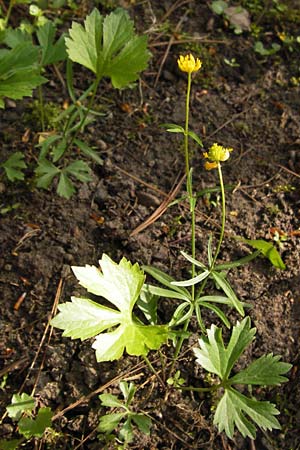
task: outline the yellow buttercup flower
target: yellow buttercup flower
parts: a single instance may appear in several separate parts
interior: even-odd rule
[[[221,145],[215,143],[210,147],[209,151],[204,153],[204,157],[209,159],[210,161],[205,162],[205,166],[206,170],[210,170],[218,167],[218,164],[227,160],[230,156],[230,153],[234,150],[231,148],[226,148]]]
[[[184,72],[190,73],[198,71],[201,68],[202,64],[201,60],[198,58],[195,59],[194,57],[191,53],[187,55],[186,56],[180,55],[178,61],[177,59],[178,65],[180,70]]]

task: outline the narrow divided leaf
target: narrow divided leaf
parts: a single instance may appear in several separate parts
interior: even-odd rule
[[[214,418],[214,424],[218,426],[219,432],[225,430],[228,437],[233,438],[234,430],[235,425],[243,437],[248,437],[254,440],[256,437],[256,427],[247,418],[245,414],[249,417],[261,428],[265,430],[277,429],[281,428],[279,423],[275,416],[279,414],[279,412],[274,405],[266,401],[258,401],[249,398],[243,395],[234,389],[231,388],[226,390],[217,407]]]
[[[253,339],[256,331],[256,329],[251,327],[250,318],[246,317],[242,322],[238,322],[233,328],[230,340],[226,349],[222,337],[222,329],[212,325],[210,329],[207,330],[207,337],[200,338],[199,340],[200,349],[195,347],[194,352],[197,359],[196,361],[208,371],[216,374],[223,380],[227,380],[233,366],[247,346]]]
[[[235,293],[226,278],[225,278],[219,273],[215,271],[211,271],[211,275],[216,282],[224,292],[231,301],[232,302],[232,306],[239,312],[241,316],[244,316],[244,311],[243,304],[237,297]]]
[[[261,385],[269,386],[274,385],[279,385],[283,382],[288,381],[288,378],[283,376],[282,375],[288,372],[292,368],[291,364],[280,362],[281,356],[274,356],[271,352],[270,354],[262,356],[253,362],[245,369],[241,371],[229,379],[232,384]]]
[[[275,417],[279,412],[274,405],[266,401],[259,401],[245,396],[233,388],[233,384],[277,385],[288,380],[283,375],[291,368],[290,364],[280,362],[280,357],[269,354],[258,359],[233,377],[229,378],[231,370],[248,344],[253,340],[256,329],[250,327],[250,318],[246,317],[242,322],[234,326],[227,348],[225,348],[222,338],[222,330],[213,325],[207,332],[207,338],[199,339],[200,349],[194,349],[197,361],[207,370],[218,375],[221,380],[220,386],[225,391],[217,406],[213,423],[218,426],[220,432],[224,430],[229,438],[233,438],[235,426],[244,437],[255,439],[256,435],[256,429],[255,424],[265,430],[280,429],[280,424]]]

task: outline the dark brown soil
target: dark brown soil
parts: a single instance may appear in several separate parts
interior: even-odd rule
[[[222,19],[212,13],[208,2],[155,0],[147,2],[121,2],[127,7],[140,32],[147,31],[152,57],[149,69],[143,73],[139,85],[133,89],[115,93],[106,82],[99,93],[98,102],[105,107],[107,114],[87,129],[83,139],[98,148],[104,161],[103,167],[93,166],[93,182],[78,186],[78,193],[68,200],[57,197],[54,188],[48,191],[36,190],[32,185],[30,168],[26,184],[1,181],[1,210],[19,203],[17,209],[1,214],[0,255],[1,282],[0,320],[0,375],[9,374],[1,390],[0,415],[20,387],[29,394],[34,390],[40,404],[50,406],[55,413],[54,429],[62,434],[53,442],[28,443],[26,448],[71,449],[99,449],[105,447],[97,439],[96,425],[104,412],[97,395],[103,391],[118,394],[118,377],[135,381],[139,388],[136,397],[136,408],[150,414],[154,424],[149,437],[137,434],[131,449],[220,449],[295,450],[300,448],[300,389],[299,382],[300,276],[299,272],[300,158],[300,85],[290,80],[299,77],[299,44],[291,50],[284,48],[274,56],[261,57],[253,51],[254,37],[248,32],[236,36]],[[191,129],[201,135],[206,149],[215,141],[234,148],[230,161],[224,165],[225,183],[235,187],[227,191],[227,210],[226,239],[220,255],[221,260],[237,259],[249,251],[235,237],[272,239],[276,230],[288,237],[279,250],[288,270],[277,270],[264,258],[232,271],[230,279],[241,299],[254,305],[249,314],[257,331],[256,339],[247,352],[244,364],[265,353],[281,354],[284,361],[294,364],[287,384],[255,394],[278,404],[282,431],[258,433],[255,443],[237,436],[231,441],[212,425],[212,396],[171,391],[167,394],[142,362],[135,358],[126,356],[118,362],[97,364],[90,342],[63,338],[56,328],[50,336],[46,329],[56,297],[64,303],[76,292],[82,292],[70,270],[71,265],[96,264],[104,251],[117,262],[124,256],[133,262],[153,265],[181,279],[185,265],[179,250],[189,250],[190,230],[188,208],[184,202],[171,207],[155,222],[133,237],[130,233],[150,216],[184,173],[184,162],[181,139],[164,131],[159,125],[166,122],[184,124],[185,76],[177,71],[177,55],[190,49],[203,59],[203,69],[194,80],[191,102]],[[12,151],[24,151],[28,165],[33,165],[36,157],[34,146],[38,129],[23,116],[30,101],[9,103],[1,115],[1,161]],[[216,194],[209,199],[202,196],[197,209],[197,257],[204,260],[209,233],[219,233],[220,207]],[[266,14],[260,23],[270,41],[278,39],[276,33],[285,24],[285,31],[295,35],[299,23]],[[198,191],[217,184],[216,173],[204,171],[202,154],[195,147],[193,157],[195,187]],[[190,345],[186,344],[178,363],[182,375],[190,386],[200,384]],[[46,89],[48,97],[63,102],[67,96],[56,78]],[[0,436],[8,439],[16,435],[16,428],[6,416],[0,426]],[[169,318],[171,303],[163,302],[159,311],[163,323]],[[157,353],[150,353],[149,358],[158,370],[160,365]],[[83,85],[86,74],[78,70],[78,88]],[[224,58],[239,63],[237,68],[224,63]],[[28,127],[30,130],[28,143],[21,139]],[[207,328],[216,319],[208,314],[206,321]],[[173,349],[166,348],[162,352],[168,360]],[[197,331],[194,327],[191,343],[195,342]],[[15,305],[22,295],[23,301],[17,310]],[[232,313],[229,318],[234,322],[238,317]]]

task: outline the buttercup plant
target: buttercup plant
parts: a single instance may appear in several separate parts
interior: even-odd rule
[[[227,278],[228,271],[250,261],[260,255],[267,256],[275,267],[285,268],[280,256],[272,244],[264,241],[245,241],[256,250],[237,261],[217,263],[224,237],[226,218],[226,204],[222,165],[228,161],[233,150],[215,142],[203,155],[205,170],[217,169],[221,199],[221,230],[215,246],[211,235],[207,241],[207,265],[196,258],[196,238],[195,215],[198,196],[193,186],[192,169],[190,161],[189,138],[195,141],[199,147],[203,146],[201,139],[189,128],[189,112],[192,78],[201,68],[201,61],[191,54],[180,56],[178,60],[179,69],[187,74],[187,85],[185,109],[185,127],[175,124],[165,124],[167,131],[184,135],[186,190],[190,208],[191,234],[191,254],[180,252],[191,265],[191,278],[179,281],[155,267],[133,265],[124,258],[117,264],[106,255],[101,256],[100,264],[101,270],[94,266],[73,267],[74,272],[81,285],[91,293],[105,298],[113,307],[104,306],[87,298],[72,297],[71,301],[59,306],[59,313],[52,321],[52,325],[64,330],[63,336],[84,339],[95,337],[94,345],[97,361],[111,361],[121,358],[125,350],[130,355],[142,356],[154,371],[147,356],[150,351],[160,349],[169,339],[173,340],[175,348],[167,384],[156,374],[164,388],[207,392],[218,391],[223,394],[216,406],[214,420],[220,432],[224,430],[229,438],[233,438],[235,426],[244,437],[255,438],[256,426],[266,429],[281,428],[276,416],[279,412],[272,403],[246,396],[233,386],[238,385],[249,385],[274,386],[288,380],[283,375],[289,371],[291,365],[280,361],[280,356],[264,355],[239,372],[232,374],[233,368],[244,351],[254,338],[256,331],[251,325],[250,317],[245,316],[245,310],[249,305],[239,300]],[[199,327],[199,348],[194,348],[196,362],[220,381],[206,387],[184,386],[185,381],[180,376],[180,366],[173,377],[175,366],[179,364],[179,356],[185,339],[190,335],[189,326],[192,317],[196,317]],[[178,303],[168,324],[159,324],[157,311],[159,298],[169,298]],[[214,325],[206,329],[202,314],[203,307],[213,311],[228,329],[230,334],[228,345],[223,345],[222,328]],[[243,318],[233,326],[222,307],[234,309]],[[145,282],[145,272],[152,276],[162,287]],[[137,314],[138,307],[144,315],[144,322]]]

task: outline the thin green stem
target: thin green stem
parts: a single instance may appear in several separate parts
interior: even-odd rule
[[[45,118],[44,103],[42,87],[40,85],[38,88],[39,103],[40,117],[42,127],[42,131],[45,131]]]
[[[14,4],[14,2],[15,1],[11,0],[10,1],[6,15],[4,22],[5,26],[6,27],[7,27],[9,19],[10,19],[11,12]]]
[[[150,370],[151,370],[163,387],[165,387],[165,385],[162,379],[159,374],[155,369],[150,361],[145,354],[144,356],[143,354],[143,358],[145,361]]]
[[[71,148],[75,140],[82,128],[91,109],[93,105],[94,101],[97,91],[100,82],[100,78],[98,78],[95,83],[87,108],[76,130],[73,134],[69,142],[67,147],[68,149]]]
[[[212,264],[212,268],[213,268],[217,259],[218,255],[219,254],[223,239],[225,230],[226,212],[225,192],[221,165],[222,164],[218,163],[218,172],[220,184],[221,192],[222,209],[221,230],[217,247],[213,260]]]
[[[203,392],[210,392],[218,390],[222,386],[221,382],[220,384],[214,385],[210,387],[204,388],[188,386],[189,387],[183,387],[181,386],[177,388],[178,387],[174,387],[177,389],[186,391]]]

